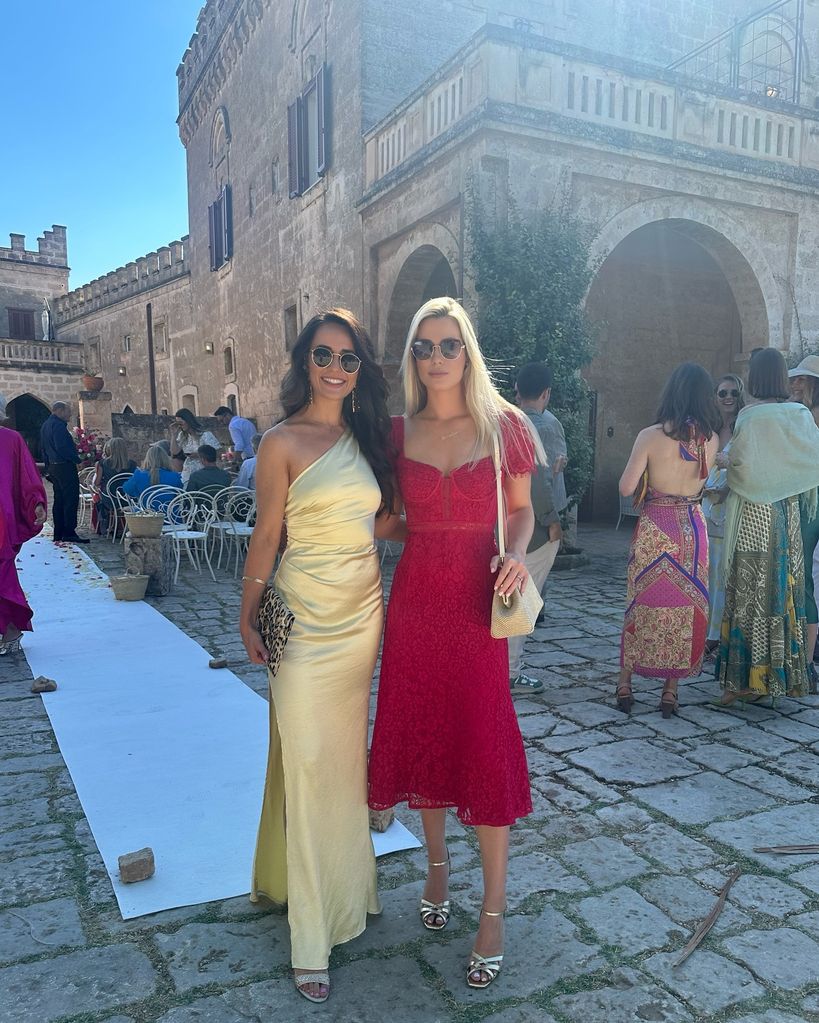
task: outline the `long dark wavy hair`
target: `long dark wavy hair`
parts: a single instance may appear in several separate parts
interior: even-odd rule
[[[716,403],[714,383],[709,373],[697,363],[683,363],[674,370],[663,389],[654,423],[662,424],[666,435],[677,440],[688,440],[692,426],[708,439],[721,428],[722,420]]]
[[[391,512],[395,507],[395,486],[391,437],[391,420],[387,409],[388,387],[381,368],[376,361],[374,348],[365,327],[349,310],[334,307],[311,318],[299,335],[291,351],[291,362],[282,382],[280,400],[286,420],[309,403],[310,389],[307,363],[311,346],[317,331],[323,324],[334,324],[343,328],[349,335],[355,353],[361,360],[355,389],[357,410],[353,413],[352,394],[346,395],[342,407],[342,417],[352,432],[372,470],[381,491],[382,499],[381,511]]]
[[[191,431],[197,435],[201,435],[203,431],[201,423],[199,421],[189,409],[183,407],[176,412],[174,418],[182,419],[189,427]]]

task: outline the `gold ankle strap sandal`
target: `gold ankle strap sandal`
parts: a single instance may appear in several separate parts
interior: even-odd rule
[[[444,929],[448,923],[451,915],[451,901],[447,899],[437,904],[422,898],[420,902],[419,912],[423,926],[430,931],[439,931]],[[437,863],[429,862],[429,868],[436,867],[449,866],[450,862],[449,853],[447,859]]]
[[[466,974],[467,985],[472,988],[481,989],[488,988],[496,979],[500,972],[504,956],[503,954],[485,957],[473,950],[469,958]],[[504,912],[492,912],[481,910],[482,914],[491,917],[504,917]],[[486,975],[477,980],[473,979],[473,973]]]

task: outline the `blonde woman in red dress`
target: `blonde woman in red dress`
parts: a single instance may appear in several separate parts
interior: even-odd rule
[[[452,915],[448,896],[449,862],[445,834],[446,808],[454,807],[462,824],[476,827],[485,878],[483,904],[466,976],[470,987],[487,988],[500,971],[503,954],[503,924],[510,825],[532,811],[524,748],[509,689],[507,643],[489,635],[493,595],[510,593],[526,581],[525,553],[534,525],[529,479],[537,457],[545,462],[542,446],[527,417],[503,399],[492,384],[471,323],[462,307],[450,297],[427,301],[412,320],[402,364],[407,416],[393,420],[397,478],[406,516],[406,546],[395,573],[388,610],[375,725],[369,766],[370,806],[381,810],[403,801],[421,811],[430,865],[420,910],[422,924],[429,930],[443,930]],[[494,440],[500,444],[506,512],[507,557],[500,566],[495,537],[497,506],[493,452]]]

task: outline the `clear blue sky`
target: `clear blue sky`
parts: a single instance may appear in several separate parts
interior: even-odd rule
[[[1,0],[0,54],[3,78],[0,112],[3,138],[0,156],[0,245],[8,246],[9,232],[26,234],[26,248],[36,249],[36,238],[55,223],[67,226],[71,288],[78,286],[187,233],[185,154],[177,133],[177,67],[193,32],[203,0]]]

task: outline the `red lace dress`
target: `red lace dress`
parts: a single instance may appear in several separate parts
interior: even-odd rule
[[[497,551],[494,530],[497,521],[494,466],[491,457],[457,468],[446,477],[433,466],[407,458],[403,453],[404,419],[393,419],[393,439],[397,452],[397,477],[406,512],[408,535],[404,552],[396,568],[386,619],[376,718],[369,764],[369,803],[375,809],[385,809],[405,800],[415,809],[454,807],[463,824],[505,826],[532,811],[524,747],[510,693],[507,642],[490,637],[490,618],[494,584],[489,562]],[[526,429],[510,418],[503,428],[509,473],[516,475],[531,473],[534,463],[533,450]]]

